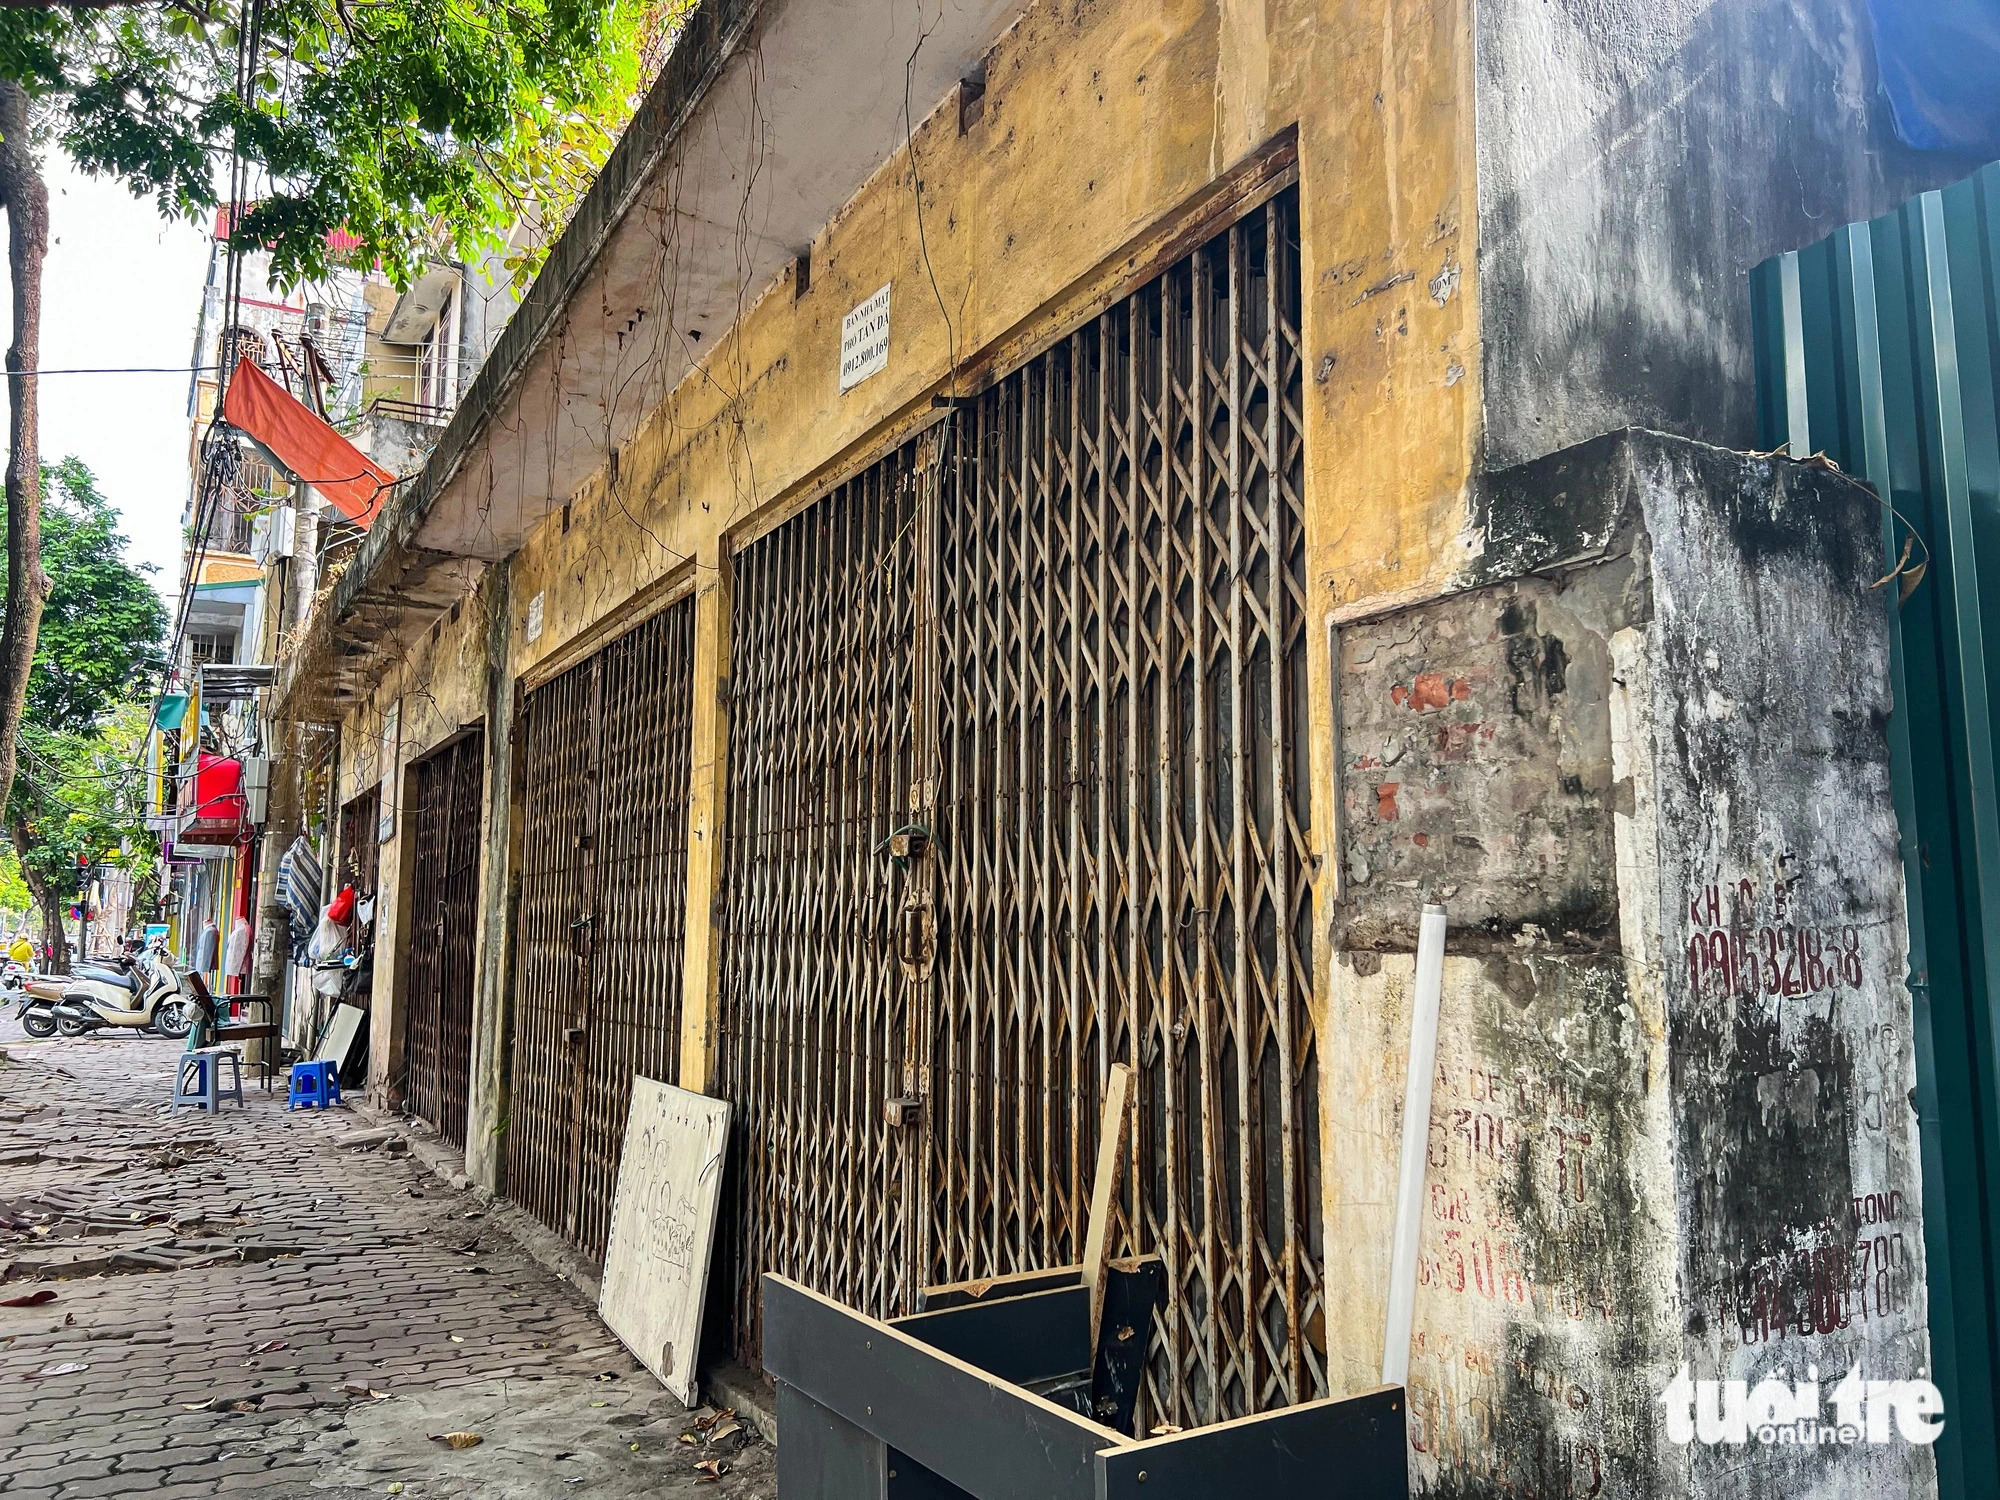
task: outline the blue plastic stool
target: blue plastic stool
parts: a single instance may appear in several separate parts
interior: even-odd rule
[[[187,1050],[177,1059],[175,1081],[172,1096],[172,1110],[177,1111],[184,1103],[212,1113],[219,1113],[222,1100],[232,1096],[241,1108],[245,1103],[242,1092],[240,1054],[233,1049],[217,1047]],[[229,1062],[233,1083],[226,1090],[221,1083],[221,1063]]]
[[[310,1107],[325,1108],[342,1100],[336,1065],[331,1060],[293,1063],[290,1073],[287,1108]]]

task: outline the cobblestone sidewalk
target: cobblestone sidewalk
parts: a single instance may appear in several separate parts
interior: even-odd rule
[[[285,1113],[282,1099],[246,1082],[247,1107],[209,1116],[164,1110],[177,1043],[128,1036],[26,1042],[9,1019],[0,1030],[10,1061],[0,1067],[0,1300],[55,1294],[34,1306],[0,1307],[0,1498],[34,1500],[127,1495],[360,1497],[773,1496],[773,1453],[746,1424],[714,1441],[681,1441],[699,1426],[610,1336],[580,1292],[544,1269],[487,1221],[487,1208],[389,1147],[341,1145],[360,1123],[344,1111]],[[477,1432],[478,1445],[455,1450],[429,1436]],[[721,1463],[719,1481],[697,1470],[702,1461]]]

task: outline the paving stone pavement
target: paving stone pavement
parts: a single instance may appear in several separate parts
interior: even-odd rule
[[[732,1500],[775,1496],[774,1453],[748,1427],[711,1445],[682,1443],[695,1420],[616,1344],[586,1299],[486,1222],[485,1206],[405,1156],[338,1144],[362,1123],[343,1110],[293,1112],[246,1080],[247,1106],[215,1117],[165,1110],[178,1043],[128,1036],[26,1042],[9,1016],[0,1032],[0,1226],[1,1300],[54,1291],[41,1306],[0,1308],[0,1496],[7,1500],[77,1500],[97,1496],[294,1496],[513,1497],[683,1495]],[[455,1451],[428,1435],[477,1431],[480,1445]],[[727,1468],[719,1482],[702,1478],[696,1462],[719,1459]]]

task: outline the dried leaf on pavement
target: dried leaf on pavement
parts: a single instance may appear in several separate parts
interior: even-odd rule
[[[23,1376],[27,1379],[36,1379],[63,1375],[85,1371],[89,1368],[88,1363],[76,1362],[66,1362],[47,1366]]]
[[[471,1432],[461,1431],[441,1434],[428,1434],[429,1439],[455,1449],[468,1449],[479,1445],[482,1441],[481,1435]]]
[[[287,1348],[286,1340],[281,1339],[266,1340],[250,1349],[251,1354],[255,1355],[278,1351]]]
[[[707,1460],[696,1463],[697,1482],[716,1482],[729,1470],[727,1464],[719,1460]]]
[[[43,1305],[55,1299],[56,1293],[53,1289],[43,1288],[30,1293],[0,1301],[0,1306],[9,1307],[31,1307]]]
[[[733,1420],[718,1424],[708,1435],[708,1442],[714,1443],[743,1431],[742,1424]]]

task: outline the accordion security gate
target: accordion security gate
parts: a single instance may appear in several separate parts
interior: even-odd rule
[[[737,562],[720,1085],[739,1107],[732,1236],[737,1351],[757,1356],[756,1275],[779,1270],[878,1316],[908,1309],[917,1285],[1061,1264],[1080,1256],[1103,1079],[1114,1061],[1140,1068],[1139,1112],[1121,1207],[1120,1248],[1163,1256],[1170,1299],[1149,1351],[1146,1421],[1193,1425],[1324,1395],[1316,1064],[1312,1035],[1297,206],[1288,189],[912,443],[743,551]],[[895,861],[885,841],[915,828],[929,852]]]
[[[680,1032],[694,605],[686,600],[670,606],[528,695],[524,705],[524,845],[518,932],[519,953],[507,1174],[508,1195],[592,1257],[602,1256],[634,1075],[676,1081]]]
[[[483,781],[483,734],[474,731],[412,767],[413,874],[408,945],[405,950],[406,1044],[406,1103],[415,1114],[434,1123],[440,1134],[463,1150],[466,1140],[473,1012],[473,948],[476,920]]]

